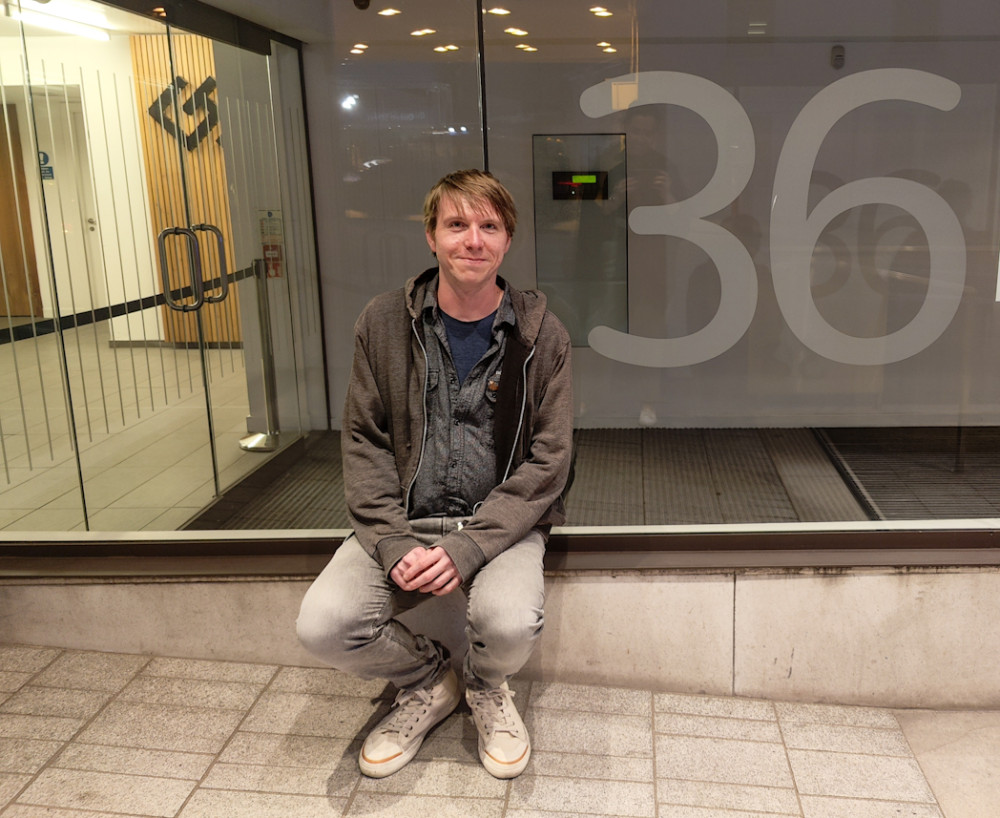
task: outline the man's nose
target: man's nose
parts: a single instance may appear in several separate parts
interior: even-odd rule
[[[483,240],[483,236],[481,231],[477,226],[473,225],[467,230],[466,240],[469,246],[477,247],[481,245]]]

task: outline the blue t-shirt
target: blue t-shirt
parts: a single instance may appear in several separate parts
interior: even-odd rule
[[[495,318],[496,311],[477,321],[467,322],[458,320],[440,311],[446,332],[452,357],[459,379],[459,383],[463,383],[469,372],[482,358],[489,348],[492,338],[492,329]]]

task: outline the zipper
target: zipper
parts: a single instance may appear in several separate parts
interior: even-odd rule
[[[527,398],[527,368],[535,353],[536,347],[533,346],[522,367],[522,399],[518,422],[516,431],[507,465],[501,482],[505,481],[509,477],[517,449],[519,439],[523,431],[523,427]]]
[[[424,382],[422,394],[422,416],[423,425],[420,444],[420,450],[416,469],[406,489],[404,500],[404,510],[409,517],[411,493],[421,467],[425,449],[428,426],[427,398],[429,378],[429,361],[425,346],[417,331],[416,323],[417,319],[413,318],[411,322],[411,329],[424,358],[425,368]]]

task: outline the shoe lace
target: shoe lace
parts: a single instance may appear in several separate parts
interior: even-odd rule
[[[499,732],[506,732],[515,736],[520,735],[520,725],[514,716],[512,700],[515,693],[501,688],[473,692],[469,700],[470,707],[477,722],[489,735]]]
[[[409,735],[428,711],[432,702],[432,698],[429,690],[419,689],[411,691],[399,691],[394,702],[395,709],[387,720],[381,725],[380,732],[385,733],[397,733],[405,736]]]

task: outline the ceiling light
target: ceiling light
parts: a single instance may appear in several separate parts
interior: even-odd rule
[[[402,13],[400,10],[392,8],[386,8],[377,12],[381,16],[394,16]]]
[[[434,48],[434,52],[443,53],[460,50],[458,46],[451,44],[444,46],[438,46]]]
[[[500,16],[509,15],[510,11],[504,8],[498,7],[494,7],[496,8],[489,9],[487,13]]]
[[[604,53],[617,53],[617,49],[609,46],[610,47],[605,47],[603,50]]]
[[[532,52],[536,52],[539,50],[537,48],[529,45],[524,45],[522,50],[525,52],[532,53]]]
[[[597,43],[597,46],[603,48],[609,47],[612,45],[608,42],[604,41]]]
[[[521,37],[525,36],[529,33],[522,29],[514,27],[510,27],[503,30],[507,33],[512,35]]]
[[[436,29],[427,28],[422,29],[411,32],[411,36],[418,37],[436,33]]]
[[[60,16],[27,9],[18,9],[7,5],[7,13],[10,18],[21,21],[25,25],[40,27],[50,30],[68,34],[73,34],[100,41],[110,41],[109,32],[102,28]]]
[[[353,47],[354,49],[358,49],[362,51],[366,50],[369,46],[367,44],[363,43],[356,43]]]
[[[354,48],[350,50],[350,53],[356,55],[365,54],[364,49]]]
[[[600,6],[596,6],[591,8],[590,7],[590,11],[597,16],[602,17],[608,17],[612,16],[612,12],[608,11],[606,8]]]

